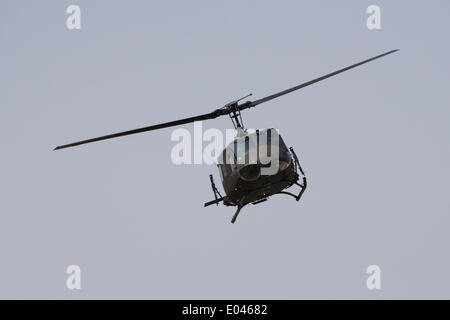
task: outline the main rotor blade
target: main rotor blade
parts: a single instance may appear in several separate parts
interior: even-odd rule
[[[169,122],[159,124],[136,129],[126,131],[89,139],[76,142],[64,145],[58,146],[53,150],[56,150],[71,147],[93,142],[134,134],[170,127],[203,120],[213,119],[219,116],[228,114],[237,110],[233,109],[221,108],[209,113],[201,115]],[[318,78],[288,89],[282,91],[255,101],[248,101],[238,106],[238,110],[243,110],[252,107],[305,87],[338,74],[361,65],[374,60],[395,52],[399,50],[397,49],[382,54],[347,67],[328,74]]]
[[[310,85],[328,78],[343,72],[361,65],[374,60],[395,52],[399,50],[397,49],[379,55],[344,68],[328,74],[310,81],[301,84],[293,87],[271,95],[258,100],[253,101],[250,105],[245,105],[248,103],[244,103],[242,109],[255,106],[268,101],[279,97]]]
[[[84,144],[103,140],[115,138],[123,136],[145,132],[174,126],[190,123],[196,121],[211,119],[216,118],[219,114],[216,112],[212,112],[210,113],[201,115],[169,122],[154,125],[140,128],[126,131],[107,135],[89,139],[80,141],[64,145],[58,146],[53,150],[57,150],[65,148],[72,147]]]

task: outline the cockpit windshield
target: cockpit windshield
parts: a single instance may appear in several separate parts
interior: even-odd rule
[[[253,150],[256,154],[257,147],[257,143],[250,137],[248,136],[244,138],[246,139],[236,140],[234,141],[233,146],[234,159],[237,165],[238,164],[245,164],[250,162],[254,159],[249,159],[249,154],[253,153]]]
[[[276,130],[274,129],[268,129],[266,130],[258,130],[243,137],[238,137],[230,144],[224,150],[218,160],[219,167],[223,177],[228,176],[232,171],[245,165],[251,165],[256,164],[266,166],[273,162],[275,156],[277,164],[283,154],[290,151],[288,151],[286,146]],[[287,165],[283,163],[281,167],[285,167],[291,163],[285,161]]]

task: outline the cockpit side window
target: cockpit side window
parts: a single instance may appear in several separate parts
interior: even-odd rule
[[[287,146],[286,145],[280,135],[279,137],[279,146],[280,150],[288,150]]]
[[[271,147],[278,143],[277,146],[280,150],[287,150],[287,148],[283,140],[276,130],[272,128],[267,130],[266,132],[261,138],[258,133],[258,144],[267,145],[268,149],[268,154],[270,154]]]
[[[219,167],[224,178],[225,177],[231,174],[232,169],[235,162],[233,158],[234,158],[234,154],[229,147],[228,149],[225,149],[220,157]]]

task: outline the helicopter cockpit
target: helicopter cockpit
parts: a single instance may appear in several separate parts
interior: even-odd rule
[[[236,172],[243,181],[252,181],[256,180],[262,175],[271,175],[286,169],[291,163],[291,156],[288,149],[281,137],[275,129],[271,128],[270,129],[258,130],[252,133],[239,136],[223,150],[218,159],[219,172],[222,180]]]

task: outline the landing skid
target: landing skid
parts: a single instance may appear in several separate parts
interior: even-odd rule
[[[295,195],[290,192],[285,191],[281,191],[274,194],[285,194],[293,197],[297,200],[295,201],[299,201],[303,194],[306,189],[307,184],[306,179],[307,178],[303,177],[303,185],[302,185],[297,182],[293,183],[295,184],[299,186],[300,186],[301,189],[298,195]]]

